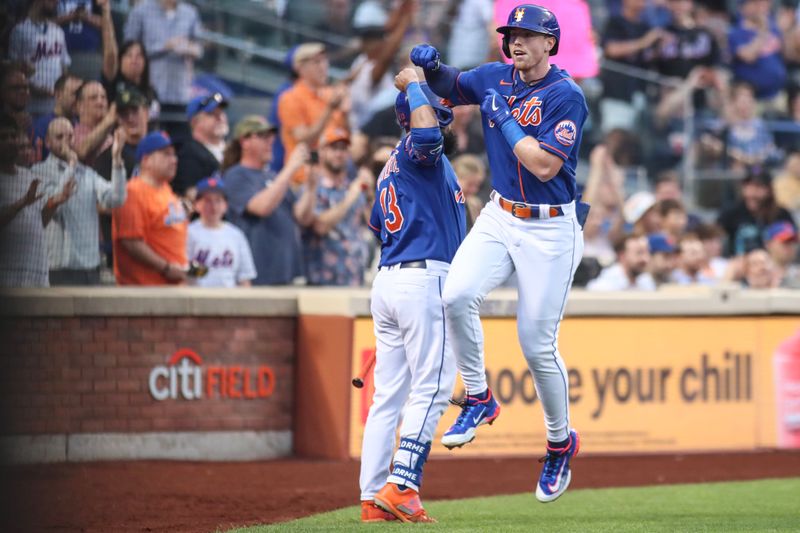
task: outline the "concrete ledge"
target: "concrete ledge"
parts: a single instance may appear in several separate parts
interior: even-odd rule
[[[295,317],[300,314],[355,317],[370,316],[370,288],[311,288],[289,287],[236,289],[209,289],[185,287],[167,287],[163,288],[109,287],[65,288],[3,290],[0,294],[4,305],[0,306],[0,316],[43,316],[54,317],[87,316],[233,316]],[[777,289],[767,290],[747,290],[732,284],[716,287],[667,287],[655,292],[590,292],[577,288],[570,293],[566,309],[566,316],[715,316],[785,314],[800,315],[800,290]],[[492,292],[482,304],[481,313],[483,317],[514,317],[517,311],[517,289],[501,288]]]
[[[90,316],[256,316],[294,317],[298,314],[297,289],[293,287],[236,289],[216,289],[185,287],[94,287],[84,288],[76,287],[60,288],[40,289],[4,289],[0,294],[3,304],[0,308],[0,316],[40,316],[57,317]]]
[[[308,288],[298,291],[298,310],[301,315],[325,315],[354,317],[370,315],[370,288]]]
[[[291,456],[292,452],[292,432],[288,431],[259,431],[178,432],[126,433],[91,433],[64,435],[13,436],[0,438],[0,457],[4,463],[14,464],[93,461],[106,460],[138,460],[151,459],[205,461],[243,461],[272,459]]]
[[[208,461],[241,461],[271,459],[290,456],[292,452],[292,431],[237,431],[220,432],[159,432],[134,434],[122,433],[73,434],[68,436],[68,453],[67,460],[73,462],[107,460],[127,460],[154,459]]]
[[[67,435],[34,435],[6,436],[0,437],[0,462],[7,464],[48,463],[66,462]]]

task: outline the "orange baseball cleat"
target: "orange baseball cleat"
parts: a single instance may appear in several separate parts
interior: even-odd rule
[[[401,489],[399,486],[393,483],[387,483],[376,495],[374,500],[376,505],[382,509],[389,512],[403,522],[422,522],[435,523],[436,521],[427,514],[423,507],[418,493],[412,489],[408,488]]]
[[[389,512],[385,511],[377,506],[373,501],[361,501],[361,522],[368,523],[390,521],[394,521],[398,519],[395,516]]]

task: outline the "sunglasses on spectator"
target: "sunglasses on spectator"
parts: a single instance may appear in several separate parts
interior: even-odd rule
[[[264,139],[266,139],[271,138],[274,132],[270,130],[266,130],[268,131],[263,131],[249,134],[247,137],[251,137],[255,136]]]
[[[200,109],[204,109],[207,106],[213,101],[218,102],[216,103],[221,104],[224,102],[224,98],[222,94],[218,92],[209,95],[200,102]]]

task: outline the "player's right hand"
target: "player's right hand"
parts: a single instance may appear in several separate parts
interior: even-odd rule
[[[394,84],[397,89],[401,91],[405,91],[408,85],[414,82],[418,82],[420,81],[416,71],[414,68],[407,67],[400,71],[396,76],[394,80]]]
[[[309,162],[310,158],[310,148],[304,143],[299,143],[291,153],[285,165],[294,171],[298,170],[303,165]]]
[[[422,68],[428,71],[434,71],[438,69],[440,64],[440,54],[436,48],[428,44],[414,46],[410,54],[410,58],[413,64]]]

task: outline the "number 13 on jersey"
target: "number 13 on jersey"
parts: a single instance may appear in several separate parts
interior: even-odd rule
[[[390,233],[395,233],[403,227],[404,218],[397,201],[397,194],[393,183],[389,183],[387,187],[381,190],[380,197],[380,205],[384,215],[384,223],[386,230]]]

